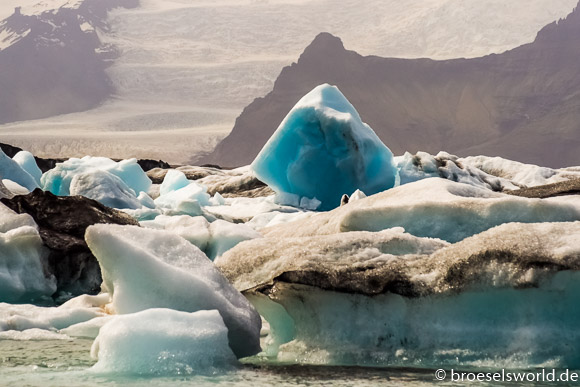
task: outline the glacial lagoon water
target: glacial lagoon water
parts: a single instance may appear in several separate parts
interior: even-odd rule
[[[68,385],[81,387],[106,386],[248,386],[256,387],[267,386],[399,386],[403,385],[416,386],[444,386],[463,385],[494,386],[503,385],[507,386],[524,385],[528,386],[571,385],[567,383],[507,383],[467,382],[437,381],[434,369],[347,367],[290,365],[265,363],[257,358],[246,359],[238,368],[218,375],[179,375],[168,377],[141,377],[135,376],[97,375],[89,369],[95,362],[89,355],[92,340],[86,339],[69,340],[24,341],[0,340],[0,386],[37,386],[47,387]],[[485,370],[471,370],[466,370],[484,372]]]

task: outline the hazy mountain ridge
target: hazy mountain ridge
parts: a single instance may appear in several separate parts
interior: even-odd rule
[[[201,161],[231,166],[247,164],[252,160],[294,104],[315,86],[324,82],[337,85],[384,142],[397,154],[421,150],[433,153],[444,150],[461,155],[480,154],[501,156],[525,162],[556,167],[580,164],[580,92],[580,70],[577,65],[580,59],[580,13],[577,8],[567,17],[543,28],[533,42],[504,53],[480,58],[436,61],[427,59],[411,60],[361,56],[355,52],[345,50],[340,39],[328,34],[320,34],[304,52],[297,63],[283,69],[272,92],[250,104],[238,118],[231,134],[219,144],[215,151]]]
[[[0,84],[2,88],[0,95],[0,123],[41,118],[66,113],[85,110],[95,106],[110,96],[114,89],[105,72],[109,60],[115,57],[114,47],[102,47],[96,29],[107,29],[106,18],[108,10],[118,6],[133,7],[138,6],[138,0],[87,0],[38,13],[23,14],[20,7],[16,8],[14,14],[0,22]]]

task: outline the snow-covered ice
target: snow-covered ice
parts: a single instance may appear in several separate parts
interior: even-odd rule
[[[91,349],[91,355],[99,360],[90,371],[100,373],[107,373],[157,376],[168,375],[213,374],[224,369],[230,369],[237,364],[237,359],[228,345],[228,331],[219,312],[215,310],[190,313],[167,309],[149,309],[137,313],[115,316],[102,327]]]
[[[397,172],[391,151],[385,146],[371,128],[363,122],[355,109],[335,86],[325,84],[317,87],[301,99],[288,114],[253,162],[252,169],[258,178],[267,184],[277,192],[294,194],[302,198],[312,199],[316,198],[322,202],[320,209],[328,210],[339,206],[342,195],[352,193],[359,188],[369,195],[394,187]]]
[[[229,331],[228,335],[231,348],[238,357],[248,356],[259,352],[259,335],[261,324],[260,316],[251,305],[223,276],[201,250],[179,236],[164,230],[157,230],[126,226],[108,225],[92,225],[87,230],[85,239],[100,264],[103,278],[102,289],[110,293],[111,301],[107,308],[111,313],[126,314],[152,308],[169,308],[189,312],[218,309]]]

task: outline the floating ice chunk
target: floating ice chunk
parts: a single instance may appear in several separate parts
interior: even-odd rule
[[[222,195],[218,192],[216,192],[214,196],[210,199],[210,203],[213,205],[219,206],[227,204],[226,203],[226,202]]]
[[[39,187],[40,185],[40,181],[42,174],[42,172],[38,166],[34,157],[30,152],[26,151],[19,151],[12,159],[24,170],[33,177],[36,182]]]
[[[108,172],[100,170],[95,170],[89,173],[85,173],[74,175],[70,183],[70,195],[80,195],[97,201],[109,207],[119,209],[138,209],[142,207],[141,203],[135,195],[135,192],[131,189],[118,177]]]
[[[202,206],[210,205],[210,196],[206,193],[206,188],[192,181],[190,183],[182,188],[162,194],[154,201],[155,205],[170,215],[181,215],[179,214],[194,216],[198,216],[203,214]]]
[[[145,192],[141,192],[138,196],[137,198],[141,204],[141,205],[150,209],[154,209],[156,208],[154,200],[146,193]]]
[[[306,197],[302,197],[300,201],[300,208],[313,211],[318,209],[322,203],[318,199],[314,197],[315,198],[310,199]]]
[[[261,324],[260,316],[251,305],[223,276],[202,251],[181,237],[163,230],[155,230],[136,227],[111,225],[93,225],[88,228],[85,239],[100,264],[103,278],[103,288],[110,292],[111,298],[110,310],[120,314],[126,314],[152,308],[168,308],[190,312],[218,309],[229,331],[228,335],[230,346],[238,357],[249,356],[259,352],[259,335]]]
[[[59,333],[41,329],[37,328],[33,328],[22,331],[11,330],[7,331],[0,331],[0,340],[27,341],[41,341],[64,340],[73,340],[69,336]]]
[[[207,250],[207,254],[210,259],[214,260],[219,257],[242,241],[263,237],[261,234],[249,226],[244,224],[235,224],[221,220],[217,220],[210,224],[210,230],[211,238]]]
[[[150,309],[141,312],[115,317],[103,326],[91,349],[91,355],[99,360],[91,370],[100,373],[108,373],[150,375],[166,375],[215,374],[218,370],[229,369],[236,365],[237,361],[228,344],[228,330],[217,310],[189,313],[167,309]]]
[[[188,180],[183,172],[174,169],[170,169],[166,174],[162,183],[160,187],[160,195],[164,195],[172,191],[176,191],[189,185],[190,181]]]
[[[91,173],[98,170],[109,172],[118,177],[130,188],[137,194],[148,191],[152,183],[145,173],[137,163],[136,159],[123,160],[118,163],[108,158],[86,156],[81,159],[76,158],[72,158],[62,163],[57,164],[55,168],[45,173],[41,179],[41,186],[45,191],[49,191],[56,195],[65,196],[70,195],[70,186],[72,179],[75,175],[82,174]]]
[[[530,199],[494,192],[489,189],[438,178],[429,178],[400,186],[390,190],[348,204],[327,213],[323,213],[309,219],[274,227],[268,230],[263,230],[266,236],[306,236],[336,233],[350,231],[376,231],[396,227],[402,227],[414,236],[439,238],[451,242],[455,242],[501,224],[513,222],[531,223],[542,222],[564,222],[580,220],[580,196],[575,196],[545,199]]]
[[[15,330],[21,331],[36,328],[47,330],[58,330],[105,315],[103,308],[105,302],[110,298],[105,293],[104,295],[92,296],[83,295],[73,299],[58,307],[42,307],[31,305],[13,305],[4,303],[0,303],[0,331]]]
[[[51,296],[56,290],[56,281],[54,276],[46,274],[43,264],[48,254],[43,244],[35,223],[31,216],[24,214],[17,214],[0,203],[0,302],[20,303],[37,301]]]
[[[519,189],[518,183],[514,183],[509,180],[502,177],[487,173],[479,169],[468,164],[464,164],[457,156],[451,155],[445,152],[440,152],[435,156],[429,154],[425,152],[418,152],[414,156],[407,152],[402,156],[396,157],[395,161],[399,170],[400,186],[405,184],[432,177],[438,177],[496,191]]]
[[[102,317],[96,317],[87,321],[72,325],[59,331],[62,334],[66,335],[70,337],[75,337],[90,338],[95,339],[98,335],[101,327],[114,318],[115,316],[111,315],[107,315]]]
[[[0,179],[4,180],[5,179],[10,180],[20,185],[25,188],[29,191],[33,191],[35,189],[39,187],[33,176],[32,176],[20,166],[17,162],[10,158],[0,149]]]
[[[480,170],[485,173],[499,177],[510,181],[518,186],[531,187],[541,185],[550,184],[566,180],[572,176],[580,179],[580,173],[553,169],[530,164],[525,164],[515,161],[504,159],[500,157],[472,156],[473,157],[459,158],[458,161],[462,164],[467,165]]]
[[[202,251],[206,251],[211,236],[209,228],[210,226],[209,222],[204,217],[200,216],[192,217],[187,215],[173,216],[159,215],[153,220],[141,222],[141,226],[154,229],[168,230],[180,236],[196,246]]]
[[[13,181],[8,179],[3,179],[5,180],[2,180],[3,185],[14,195],[26,195],[30,193],[28,189]]]
[[[295,194],[301,197],[316,198],[322,202],[320,209],[327,210],[340,206],[341,195],[360,189],[369,194],[373,194],[393,187],[397,173],[392,154],[368,125],[363,122],[355,109],[336,87],[325,84],[317,87],[301,99],[290,112],[253,162],[252,168],[258,178],[278,192],[285,192]]]

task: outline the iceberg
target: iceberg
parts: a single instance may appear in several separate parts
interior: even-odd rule
[[[577,307],[580,291],[580,222],[559,223],[504,224],[454,244],[431,239],[414,237],[397,228],[376,233],[356,232],[308,237],[266,238],[243,242],[220,258],[217,263],[222,271],[252,302],[270,325],[265,354],[281,362],[412,367],[479,367],[500,368],[508,364],[513,368],[558,367],[576,369],[580,366],[580,334],[577,329],[580,314]]]
[[[131,189],[118,177],[109,172],[98,170],[88,173],[76,174],[71,180],[70,185],[70,196],[80,195],[95,200],[108,207],[119,209],[138,209],[142,207],[141,201],[135,196],[135,192]]]
[[[368,125],[363,123],[358,113],[337,87],[324,84],[314,89],[300,100],[289,113],[252,163],[251,167],[257,177],[279,193],[287,193],[321,201],[320,211],[336,208],[340,205],[342,195],[351,193],[359,189],[370,195],[392,188],[395,184],[397,170],[393,162],[393,155]]]
[[[207,192],[207,188],[194,182],[188,180],[183,172],[176,170],[169,170],[166,175],[160,187],[160,195],[154,201],[155,205],[169,215],[184,215],[197,216],[205,214],[201,207],[211,205],[210,196]]]
[[[217,310],[189,313],[167,309],[150,309],[136,313],[115,316],[104,324],[92,346],[91,355],[99,360],[90,371],[100,373],[106,373],[161,376],[166,375],[181,375],[202,374],[211,375],[223,369],[230,369],[237,365],[237,359],[228,345],[228,331],[220,315]]]
[[[0,204],[0,302],[21,303],[39,301],[50,298],[57,288],[56,279],[48,273],[45,267],[48,251],[44,246],[33,218],[27,214],[17,214],[2,204]]]
[[[92,173],[96,171],[103,171],[108,172],[120,178],[137,195],[143,192],[147,192],[151,186],[152,182],[139,165],[136,159],[130,159],[117,162],[104,157],[96,157],[86,156],[80,159],[78,158],[72,158],[62,163],[57,164],[55,168],[42,175],[41,182],[41,186],[44,190],[60,196],[69,196],[71,182],[74,176],[82,174]]]
[[[39,186],[33,177],[25,170],[15,161],[9,157],[0,149],[0,180],[8,180],[12,181],[25,188],[29,191],[33,191],[34,189],[39,188]]]
[[[127,314],[153,308],[168,308],[186,312],[195,312],[201,310],[218,310],[227,326],[230,346],[238,357],[252,356],[260,351],[259,341],[261,324],[260,316],[252,306],[223,276],[201,250],[179,236],[164,230],[147,229],[134,226],[94,225],[87,229],[85,238],[89,247],[99,262],[103,279],[102,289],[110,294],[111,302],[107,307],[110,312],[120,314]]]
[[[39,187],[40,185],[40,181],[42,174],[42,172],[38,166],[34,157],[31,152],[25,151],[19,151],[12,159],[25,171],[33,177]]]

